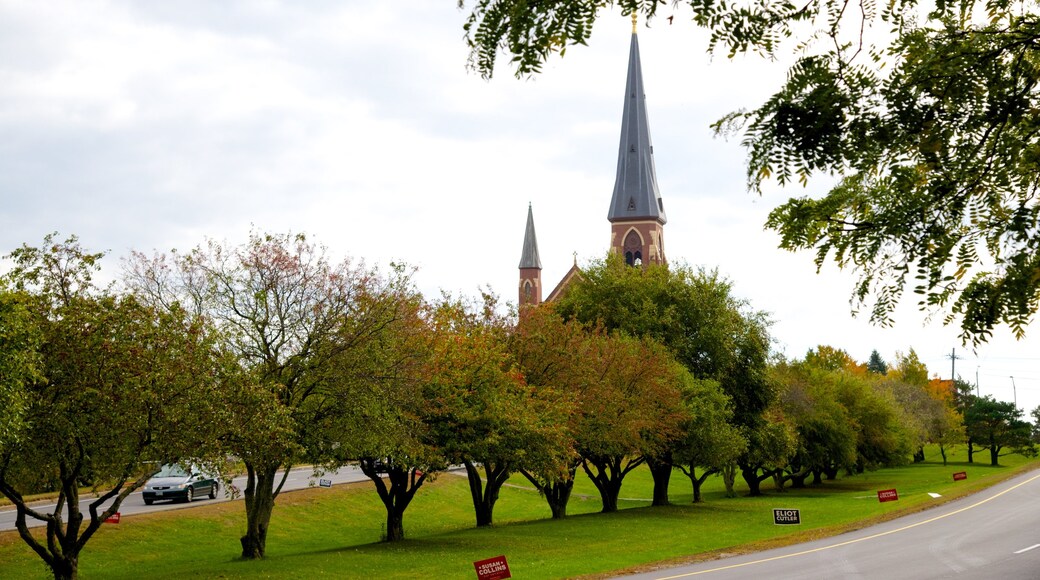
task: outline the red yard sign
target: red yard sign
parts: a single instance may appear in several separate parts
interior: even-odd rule
[[[499,580],[511,578],[510,571],[504,555],[492,558],[474,562],[478,580]]]
[[[120,523],[120,512],[116,512],[104,520],[105,523],[111,523],[116,524]]]
[[[879,502],[895,501],[898,500],[898,495],[896,489],[891,489],[887,490],[879,490],[877,493]]]
[[[953,474],[953,480],[955,481],[964,480],[968,477],[967,476],[966,472],[958,472]]]

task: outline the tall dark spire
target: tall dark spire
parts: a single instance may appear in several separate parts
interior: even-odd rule
[[[631,40],[616,180],[608,215],[610,222],[652,219],[663,225],[667,221],[657,183],[641,68],[637,35],[634,28]]]
[[[534,225],[532,208],[529,203],[529,208],[521,259],[519,266],[520,269],[526,269],[530,268],[541,269],[542,267],[540,262]]]

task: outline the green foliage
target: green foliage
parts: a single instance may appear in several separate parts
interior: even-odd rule
[[[628,267],[618,255],[612,255],[583,269],[581,279],[576,281],[559,303],[558,310],[565,318],[574,318],[587,324],[595,324],[630,335],[652,338],[667,347],[695,378],[716,381],[733,402],[733,421],[738,425],[753,424],[776,395],[766,375],[769,342],[767,317],[764,313],[752,311],[748,303],[733,296],[730,283],[715,271],[693,270],[683,265]]]
[[[804,364],[792,365],[780,364],[775,370],[782,388],[779,401],[785,416],[792,424],[797,434],[797,450],[791,461],[793,471],[821,473],[839,469],[852,469],[856,465],[859,424],[839,401],[838,390],[841,381],[852,379],[845,376],[845,368],[822,368],[809,361],[808,357]]]
[[[888,371],[888,365],[876,350],[872,351],[867,364],[867,370],[872,373],[880,375],[886,375]]]
[[[1022,420],[1022,411],[1016,408],[1013,403],[998,401],[987,395],[983,397],[976,397],[964,412],[964,423],[968,436],[978,445],[989,450],[992,465],[996,466],[1003,451],[1035,456],[1036,452],[1031,440],[1032,429],[1029,423]]]
[[[351,417],[356,410],[351,394],[354,383],[331,371],[338,357],[378,340],[386,324],[386,304],[370,299],[381,294],[390,283],[375,272],[345,260],[336,264],[328,259],[325,248],[301,234],[260,234],[252,231],[247,242],[234,247],[211,240],[189,252],[147,257],[136,252],[127,263],[127,282],[147,303],[174,311],[183,308],[204,319],[219,335],[218,349],[232,363],[224,365],[226,385],[247,390],[248,400],[274,411],[257,415],[251,406],[235,405],[244,414],[225,422],[227,450],[244,460],[248,477],[245,493],[248,528],[242,542],[244,558],[262,557],[266,548],[267,524],[281,486],[274,479],[279,468],[305,460],[330,466],[343,458],[329,426],[339,417]],[[398,269],[394,276],[406,275]]]
[[[212,458],[219,454],[214,442],[220,433],[223,408],[216,389],[219,366],[213,356],[213,336],[199,320],[181,309],[159,310],[144,305],[134,297],[95,288],[91,282],[101,254],[85,253],[75,237],[58,242],[53,235],[45,237],[43,248],[24,246],[8,255],[15,264],[3,282],[19,290],[21,303],[1,302],[4,312],[3,342],[38,342],[30,358],[23,360],[23,377],[13,377],[22,383],[24,423],[16,439],[0,447],[0,492],[16,505],[18,534],[51,568],[56,578],[75,577],[79,554],[104,521],[162,465],[182,458]],[[23,498],[27,491],[55,490],[58,494],[56,505],[44,507],[28,505]],[[79,498],[80,486],[92,486],[100,496],[88,504],[88,514],[82,514]],[[46,542],[28,532],[27,517],[47,522]],[[36,371],[26,375],[24,364],[31,362]],[[11,360],[17,368],[19,352]]]
[[[41,379],[39,349],[41,339],[39,327],[35,326],[32,322],[25,295],[7,290],[0,284],[0,410],[0,454],[9,445],[17,441],[20,431],[24,426],[24,413],[30,399],[28,385]]]
[[[912,347],[906,355],[899,353],[896,354],[896,363],[889,373],[890,378],[923,388],[928,384],[928,371],[927,367],[919,358]]]
[[[987,340],[996,326],[1007,325],[1020,338],[1040,305],[1040,131],[1040,77],[1038,4],[1033,0],[1009,1],[951,0],[933,4],[902,0],[879,5],[871,0],[810,2],[678,0],[696,24],[710,31],[708,49],[734,55],[753,51],[774,58],[789,47],[796,57],[782,86],[758,108],[730,113],[713,125],[720,134],[740,133],[748,153],[747,180],[750,189],[761,192],[765,183],[804,184],[820,174],[837,175],[838,183],[820,198],[794,198],[771,213],[766,225],[781,234],[781,248],[814,251],[818,268],[830,260],[859,274],[854,288],[855,308],[868,307],[872,322],[888,326],[906,287],[912,288],[922,309],[946,311],[946,323],[959,322],[962,338],[975,344]],[[640,12],[650,22],[663,2],[655,0],[569,0],[539,5],[523,0],[475,0],[465,26],[471,66],[489,78],[499,50],[510,54],[518,76],[533,74],[550,55],[586,42],[600,13],[620,6],[622,13]]]

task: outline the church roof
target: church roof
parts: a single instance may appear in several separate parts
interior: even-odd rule
[[[631,40],[616,180],[608,215],[610,222],[637,219],[655,219],[663,225],[667,221],[657,183],[640,62],[637,34],[633,31]]]
[[[536,236],[531,205],[529,203],[529,208],[521,258],[519,266],[520,269],[531,268],[541,269],[542,268],[538,251]]]

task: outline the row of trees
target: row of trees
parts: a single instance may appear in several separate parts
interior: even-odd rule
[[[16,505],[19,535],[62,578],[76,577],[79,553],[104,520],[162,464],[190,459],[221,470],[230,455],[246,470],[244,558],[263,558],[271,515],[289,467],[304,463],[330,469],[355,461],[372,481],[387,510],[386,540],[404,538],[404,511],[422,485],[452,464],[465,466],[478,526],[491,525],[501,485],[513,474],[521,474],[544,495],[554,518],[563,518],[578,468],[598,487],[604,511],[615,511],[625,475],[645,462],[654,478],[654,505],[667,504],[670,473],[677,468],[690,479],[696,502],[705,478],[719,473],[732,496],[738,472],[755,495],[771,477],[778,489],[851,471],[907,461],[929,441],[948,445],[965,438],[961,422],[989,401],[938,390],[912,352],[891,370],[859,365],[843,352],[821,347],[801,361],[769,363],[768,318],[732,296],[729,284],[716,273],[680,267],[631,268],[612,258],[591,264],[559,302],[508,316],[490,293],[473,300],[444,295],[430,302],[415,289],[406,267],[394,266],[386,273],[347,260],[336,262],[303,235],[253,235],[241,247],[211,242],[187,252],[128,257],[121,286],[98,287],[93,281],[102,256],[83,251],[76,239],[47,238],[42,248],[23,247],[10,254],[13,265],[0,286],[0,436],[0,491]],[[1018,448],[993,431],[969,430],[971,444],[991,449]],[[23,500],[27,490],[55,489],[59,501],[46,513]],[[78,491],[85,484],[100,490],[82,514]],[[45,541],[30,534],[27,518],[47,522]]]

